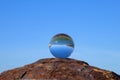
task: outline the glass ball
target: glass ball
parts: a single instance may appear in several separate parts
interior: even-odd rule
[[[62,34],[58,34],[54,36],[53,37],[50,42],[49,45],[50,53],[51,51],[52,55],[56,57],[57,58],[66,58],[70,56],[74,49],[74,43],[71,37],[66,34],[60,33]]]

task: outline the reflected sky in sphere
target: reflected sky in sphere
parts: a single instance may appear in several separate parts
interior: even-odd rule
[[[49,44],[49,48],[51,53],[52,53],[52,55],[58,58],[66,58],[70,56],[74,49],[74,45],[73,41],[71,37],[65,34],[58,34],[54,36],[51,40]]]

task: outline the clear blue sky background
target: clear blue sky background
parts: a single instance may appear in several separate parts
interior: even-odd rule
[[[40,59],[45,58],[49,58],[53,57],[50,52],[48,46],[48,44],[51,38],[56,34],[61,33],[65,33],[69,35],[74,39],[75,47],[73,54],[69,57],[79,60],[87,61],[90,65],[99,67],[100,68],[116,72],[116,73],[120,74],[120,0],[0,0],[0,72],[10,69],[16,68],[24,65],[32,63]]]

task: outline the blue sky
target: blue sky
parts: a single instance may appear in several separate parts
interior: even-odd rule
[[[78,60],[82,60],[88,62],[90,65],[99,67],[100,68],[116,72],[116,73],[120,74],[120,4],[119,6],[120,2],[119,0],[0,0],[0,56],[0,72],[11,69],[26,65],[34,62],[40,59],[45,58],[49,58],[53,57],[50,52],[48,46],[48,44],[53,36],[59,33],[65,33],[69,35],[73,38],[75,44],[75,48],[74,51],[70,57]]]

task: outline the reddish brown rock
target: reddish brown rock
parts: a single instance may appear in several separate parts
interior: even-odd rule
[[[86,62],[72,59],[67,58],[67,59],[51,58],[47,59],[42,59],[34,63],[27,65],[26,65],[22,67],[7,71],[4,72],[0,74],[0,80],[120,80],[120,76],[117,74],[116,73],[101,69],[88,65]]]

